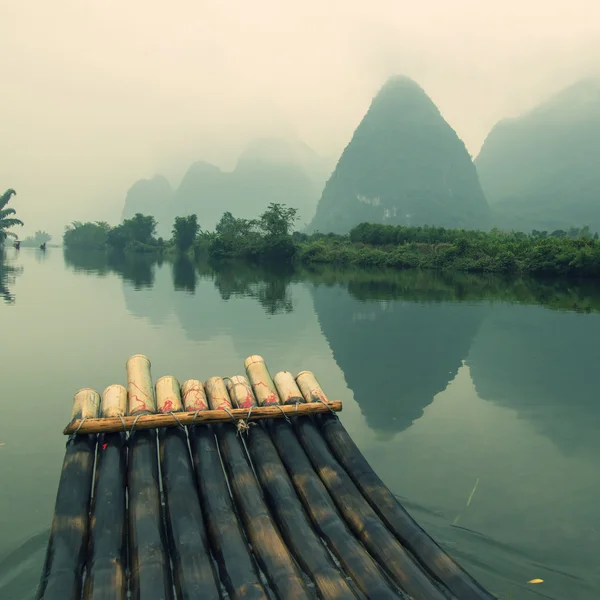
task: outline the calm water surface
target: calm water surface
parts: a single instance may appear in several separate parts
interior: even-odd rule
[[[410,272],[399,273],[318,271],[277,273],[234,265],[216,270],[186,262],[155,264],[144,258],[108,262],[101,256],[70,256],[53,247],[44,254],[34,249],[8,250],[0,274],[0,329],[2,333],[0,451],[0,599],[32,599],[40,575],[66,439],[60,434],[69,417],[73,393],[83,386],[101,391],[111,383],[125,383],[125,361],[134,352],[150,356],[155,378],[168,373],[181,379],[240,374],[246,355],[263,354],[272,371],[313,369],[329,396],[345,401],[341,419],[379,475],[423,526],[482,583],[501,598],[540,598],[596,600],[600,597],[600,345],[600,287]],[[534,578],[544,579],[541,585],[527,585]]]

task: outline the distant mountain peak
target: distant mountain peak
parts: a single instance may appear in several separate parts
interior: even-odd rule
[[[597,157],[600,152],[600,78],[586,78],[567,86],[519,117],[501,121],[492,128],[483,145],[476,162],[483,188],[496,214],[494,221],[499,227],[520,229],[525,231],[567,229],[572,226],[590,225],[594,229],[600,229],[600,174],[597,167]]]
[[[437,225],[451,227],[485,227],[489,210],[478,180],[476,171],[464,144],[443,118],[436,106],[421,87],[410,78],[400,75],[389,78],[378,92],[343,153],[332,176],[325,187],[311,228],[326,232],[346,233],[350,228],[363,221],[409,225]]]

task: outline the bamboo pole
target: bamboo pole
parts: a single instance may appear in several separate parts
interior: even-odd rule
[[[194,424],[210,424],[227,422],[243,420],[248,420],[248,409],[232,409],[228,412],[219,408],[200,412],[196,415],[189,412],[174,412],[174,416],[170,414],[139,414],[139,416],[126,416],[122,420],[116,417],[106,418],[89,418],[83,423],[78,419],[72,420],[62,432],[66,435],[70,435],[79,427],[79,433],[103,433],[123,431],[123,424],[128,431],[135,424],[135,431],[139,431],[167,427],[187,426]],[[342,411],[342,401],[332,401],[326,405],[320,404],[308,404],[304,403],[297,408],[293,406],[282,406],[283,411],[273,405],[261,406],[252,411],[250,415],[250,421],[281,418],[288,416],[301,415]]]
[[[150,414],[156,412],[156,402],[154,394],[151,376],[151,364],[149,358],[143,355],[139,354],[129,358],[127,362],[127,380],[128,402],[128,415]]]
[[[190,427],[190,443],[198,484],[198,490],[211,548],[218,565],[220,579],[232,600],[269,600],[261,583],[230,496],[228,486],[212,428],[208,424]],[[184,409],[194,412],[200,411],[197,416],[208,410],[208,402],[201,382],[197,380],[188,380],[182,386]]]
[[[244,362],[244,367],[249,379],[253,383],[253,387],[258,403],[261,407],[273,404],[277,404],[279,400],[275,387],[263,358],[258,355],[253,355],[246,358]]]
[[[409,514],[377,475],[362,454],[340,421],[328,415],[324,415],[320,422],[322,434],[334,455],[350,476],[356,486],[382,520],[398,539],[419,561],[427,570],[459,598],[469,600],[493,599],[492,595],[488,592],[450,557],[418,524]],[[300,387],[307,402],[318,401],[327,401],[327,397],[312,372],[306,371],[297,376]]]
[[[298,600],[310,597],[303,579],[280,535],[265,503],[260,489],[237,436],[234,424],[224,424],[218,428],[217,433],[222,460],[227,472],[234,500],[244,525],[255,556],[277,597],[283,600]],[[204,384],[211,408],[232,406],[224,381],[219,377],[212,377]]]
[[[133,600],[172,600],[173,593],[166,539],[163,523],[157,453],[156,431],[140,431],[136,430],[129,440],[128,484],[129,500],[129,549],[131,594]],[[128,413],[138,415],[156,411],[149,361],[144,355],[134,355],[127,362]]]
[[[86,578],[84,592],[84,600],[125,600],[127,594],[126,557],[126,450],[125,437],[123,433],[109,433],[99,436],[96,469],[95,493],[92,503]],[[127,391],[122,385],[112,385],[105,389],[102,396],[101,413],[102,417],[124,415],[127,407]]]
[[[442,591],[413,560],[383,523],[355,485],[350,477],[333,456],[326,442],[313,422],[307,419],[298,419],[296,423],[296,433],[315,470],[323,482],[350,528],[371,554],[399,586],[415,600],[441,600],[450,596]],[[305,378],[298,377],[297,382],[304,395],[308,383]]]
[[[313,581],[321,597],[327,600],[344,599],[357,599],[356,595],[329,555],[319,538],[315,533],[290,480],[288,474],[268,433],[262,427],[258,426],[248,430],[248,448],[250,456],[274,519],[287,545],[303,570]],[[230,380],[229,390],[235,403],[243,402],[256,404],[251,388],[246,379],[242,377],[237,377],[237,384]]]
[[[288,472],[300,499],[316,530],[358,587],[368,598],[386,600],[405,596],[390,583],[379,567],[352,533],[338,511],[324,484],[314,470],[294,432],[293,426],[282,420],[268,422],[269,433]],[[274,382],[282,400],[295,404],[297,401],[305,402],[291,373],[282,371],[274,376]]]
[[[207,401],[202,382],[198,380],[191,379],[184,382],[181,388],[182,400],[185,411],[191,412],[208,410],[208,401]]]
[[[208,548],[207,537],[200,506],[193,466],[190,458],[186,431],[182,428],[159,429],[160,462],[169,548],[178,600],[211,599],[221,599],[220,586],[216,578]],[[174,377],[166,376],[156,381],[156,399],[159,412],[179,411],[183,409],[179,383]]]
[[[96,436],[84,435],[71,436],[67,443],[56,499],[54,515],[41,580],[35,597],[39,600],[68,600],[80,597],[82,588],[82,576],[88,539],[89,525],[88,517],[95,456]],[[90,389],[83,389],[75,394],[72,415],[72,420],[97,417],[100,400],[98,393]]]

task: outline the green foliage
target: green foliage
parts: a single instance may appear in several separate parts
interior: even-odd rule
[[[88,222],[84,223],[77,221],[66,227],[63,236],[63,246],[73,248],[77,247],[88,248],[102,248],[106,245],[108,234],[111,229],[110,225],[105,222]]]
[[[173,235],[173,241],[175,245],[180,252],[184,252],[190,249],[194,243],[200,229],[199,225],[197,221],[197,216],[195,214],[185,217],[176,217],[172,231]]]
[[[117,227],[111,227],[107,222],[89,222],[83,223],[77,221],[66,227],[63,237],[63,246],[74,248],[78,247],[83,248],[109,249],[117,251],[129,250],[136,252],[153,252],[160,248],[161,244],[153,237],[156,226],[156,220],[151,216],[145,216],[138,213],[131,219],[127,219]]]
[[[299,260],[304,263],[330,263],[343,265],[376,266],[399,268],[418,268],[478,272],[511,272],[553,275],[595,277],[600,275],[600,243],[591,234],[589,228],[573,229],[568,232],[556,231],[549,235],[545,232],[534,231],[529,235],[519,232],[505,232],[495,229],[489,232],[431,227],[404,227],[363,223],[352,229],[348,237],[338,236],[334,238],[311,236],[300,245]]]
[[[236,218],[229,212],[225,212],[219,221],[215,229],[215,235],[210,244],[209,249],[209,253],[212,257],[219,258],[224,258],[238,256],[252,257],[256,255],[258,251],[260,239],[260,235],[257,231],[257,221],[255,220]]]
[[[136,251],[149,251],[157,245],[154,235],[157,224],[156,219],[152,216],[148,216],[137,213],[130,219],[126,219],[119,225],[111,229],[107,236],[107,243],[111,248],[121,251],[127,248]]]
[[[16,218],[10,218],[17,213],[13,208],[5,208],[10,200],[16,193],[14,189],[8,189],[0,198],[0,245],[2,245],[9,236],[17,239],[17,235],[13,232],[9,230],[17,225],[23,226],[23,222]]]
[[[290,261],[296,251],[296,245],[291,234],[292,229],[297,218],[297,211],[293,208],[287,208],[284,204],[271,203],[257,220],[252,220],[235,218],[230,212],[226,212],[216,226],[215,234],[209,245],[209,254],[214,258],[227,258],[238,257],[284,261]]]

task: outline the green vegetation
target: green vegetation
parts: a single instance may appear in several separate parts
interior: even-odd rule
[[[9,230],[17,225],[23,226],[23,222],[17,218],[11,217],[17,213],[14,209],[6,207],[12,196],[16,195],[15,189],[8,189],[0,198],[0,245],[3,245],[8,236],[9,237],[17,238],[17,235],[13,232]]]
[[[195,214],[187,217],[176,217],[175,220],[172,232],[173,236],[173,243],[180,252],[186,252],[192,247],[200,231],[200,227],[197,221],[197,217]]]
[[[349,236],[321,236],[317,239],[306,238],[301,244],[298,255],[299,260],[304,263],[330,263],[346,265],[433,269],[479,272],[525,273],[547,275],[575,275],[591,277],[600,275],[600,243],[590,235],[589,228],[569,232],[557,231],[551,233],[534,231],[529,235],[518,232],[505,232],[495,229],[489,232],[431,227],[413,227],[391,226],[363,223],[352,230]],[[569,237],[569,233],[576,233],[578,237]]]
[[[281,204],[271,203],[262,215],[256,220],[241,219],[235,218],[231,213],[226,212],[217,225],[214,236],[210,242],[209,255],[215,258],[231,258],[236,257],[273,259],[282,262],[291,260],[295,254],[297,249],[291,234],[294,223],[297,219],[297,210],[293,208],[288,208]]]
[[[449,227],[474,227],[485,228],[489,226],[489,208],[482,190],[475,167],[463,143],[441,114],[433,102],[415,82],[405,77],[394,77],[387,82],[378,93],[342,155],[334,172],[324,188],[311,229],[344,233],[363,221],[396,225],[416,225],[433,224]]]
[[[111,228],[109,224],[105,222],[88,222],[84,223],[76,221],[65,228],[65,232],[63,236],[63,246],[71,248],[83,248],[94,249],[106,247],[108,233]]]
[[[309,235],[293,231],[297,215],[296,209],[272,203],[258,219],[237,218],[227,211],[217,225],[215,232],[202,232],[195,215],[176,218],[173,228],[173,238],[166,242],[154,237],[156,222],[153,217],[139,214],[114,228],[103,222],[91,223],[73,223],[64,234],[64,246],[71,248],[93,248],[122,252],[185,253],[206,254],[213,259],[245,259],[283,263],[315,264],[320,263],[365,267],[414,268],[474,272],[488,272],[591,277],[600,275],[600,242],[588,227],[548,232],[535,230],[531,233],[453,229],[438,227],[411,227],[363,223],[353,228],[348,235],[320,234]]]
[[[173,238],[168,241],[155,237],[156,221],[154,217],[138,213],[133,218],[124,220],[120,225],[113,227],[104,222],[74,222],[66,228],[63,238],[64,246],[71,249],[81,248],[124,253],[141,252],[185,254],[191,252],[205,252],[213,258],[241,258],[290,261],[296,253],[297,246],[292,237],[292,230],[297,217],[297,209],[273,203],[256,219],[251,220],[234,217],[229,211],[225,213],[217,225],[215,232],[202,232],[196,216],[176,217],[172,230]]]
[[[119,225],[112,227],[107,222],[74,222],[66,228],[63,238],[63,245],[70,248],[107,249],[116,251],[151,252],[160,251],[164,244],[161,238],[155,239],[156,221],[153,216],[146,216],[139,213],[130,219],[126,219]]]

